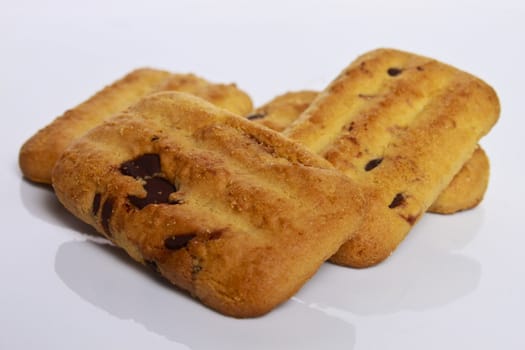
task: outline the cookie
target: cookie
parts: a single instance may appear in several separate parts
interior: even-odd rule
[[[319,92],[307,90],[289,92],[278,96],[262,106],[256,109],[246,116],[246,118],[256,123],[264,125],[274,130],[281,132],[296,120],[299,116],[310,104],[317,96]]]
[[[440,214],[449,214],[473,208],[480,203],[488,186],[489,172],[489,163],[487,155],[479,146],[471,158],[463,165],[461,169],[454,177],[452,181],[444,190],[427,211]],[[247,116],[248,119],[277,131],[282,131],[293,123],[318,95],[315,91],[306,90],[290,92],[278,96],[262,106],[256,109]],[[315,130],[316,133],[321,133],[321,130]]]
[[[478,78],[432,59],[396,50],[380,49],[365,54],[352,63],[317,97],[296,122],[283,132],[287,136],[305,145],[314,152],[321,155],[364,188],[368,187],[369,207],[362,225],[355,236],[341,247],[330,261],[343,265],[364,267],[376,264],[390,255],[425,211],[429,208],[473,154],[480,138],[488,132],[498,119],[500,110],[498,98],[494,90]]]
[[[76,107],[67,111],[33,136],[22,146],[19,156],[19,162],[23,175],[28,179],[35,182],[50,184],[51,180],[51,171],[57,159],[71,142],[116,113],[120,112],[146,95],[157,91],[168,90],[178,90],[192,93],[233,112],[244,114],[249,112],[253,107],[249,96],[234,85],[213,84],[192,74],[172,74],[166,71],[151,69],[137,69],[114,83],[106,87],[87,100]]]
[[[252,101],[248,94],[241,90],[234,84],[222,84],[212,83],[193,74],[172,74],[156,91],[174,91],[185,92],[200,97],[217,106],[228,110],[236,114],[243,115],[250,111],[253,107]]]
[[[473,208],[481,202],[488,186],[489,178],[489,171],[490,165],[489,160],[484,150],[479,146],[475,151],[470,159],[463,166],[459,173],[453,179],[444,191],[441,192],[439,196],[427,211],[442,214],[451,214],[459,211]]]
[[[327,161],[279,134],[187,94],[174,92],[164,92],[148,96],[121,114],[92,130],[69,147],[57,162],[53,172],[53,187],[59,199],[67,209],[121,247],[134,259],[148,266],[210,307],[224,314],[237,317],[251,317],[264,314],[292,296],[358,227],[363,217],[364,200],[358,187],[346,176],[332,167]]]

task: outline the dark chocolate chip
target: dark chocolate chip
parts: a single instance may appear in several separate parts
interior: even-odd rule
[[[399,68],[395,68],[393,67],[387,70],[388,75],[392,76],[393,77],[398,75],[401,74],[403,70]]]
[[[150,141],[153,142],[159,140],[159,136],[155,135],[151,137]]]
[[[418,71],[422,71],[425,69],[421,66],[417,66],[416,68]]]
[[[196,235],[195,233],[186,233],[188,234],[183,234],[171,236],[165,239],[164,244],[165,248],[172,250],[177,250],[186,247],[188,244]]]
[[[404,203],[405,198],[403,194],[401,193],[397,193],[399,194],[396,194],[389,206],[390,210],[391,209],[395,208]]]
[[[137,178],[143,178],[147,176],[153,176],[153,175],[161,172],[160,158],[158,154],[144,154],[132,160],[122,163],[120,170],[123,175],[131,176]]]
[[[101,223],[105,232],[108,236],[111,236],[110,228],[109,225],[113,210],[114,203],[114,199],[112,198],[107,198],[104,203],[102,207],[101,219]]]
[[[129,201],[135,206],[140,209],[142,209],[149,204],[153,204],[170,203],[169,198],[170,194],[177,191],[176,187],[166,179],[158,177],[154,177],[145,179],[144,189],[145,189],[147,193],[146,197],[142,198],[135,196],[128,196]],[[177,201],[170,204],[179,204],[181,201]]]
[[[97,215],[100,207],[101,195],[100,193],[96,193],[93,199],[92,208],[92,213],[95,217]]]
[[[370,160],[365,166],[365,171],[369,171],[373,169],[379,165],[383,160],[383,158],[375,158],[377,159]]]
[[[254,113],[256,114],[252,114],[246,117],[249,120],[255,120],[264,118],[266,115],[262,113]]]
[[[354,122],[352,121],[347,128],[347,131],[352,131],[354,127]]]
[[[156,272],[159,272],[158,266],[156,262],[152,260],[144,260],[145,265],[149,268]]]

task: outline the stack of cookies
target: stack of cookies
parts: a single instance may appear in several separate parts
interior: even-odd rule
[[[478,78],[432,59],[396,50],[380,49],[364,54],[348,66],[323,92],[302,91],[285,94],[254,110],[249,96],[234,85],[214,84],[198,77],[150,69],[137,69],[55,120],[28,140],[20,150],[20,166],[27,179],[52,185],[61,203],[71,212],[127,252],[135,260],[146,265],[215,310],[234,317],[261,316],[289,298],[328,260],[344,266],[365,267],[377,264],[389,256],[425,211],[450,213],[475,207],[481,200],[488,184],[489,160],[477,143],[497,121],[500,105],[493,89]]]

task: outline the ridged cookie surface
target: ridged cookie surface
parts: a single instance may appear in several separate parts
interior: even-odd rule
[[[451,182],[442,192],[427,211],[440,214],[449,214],[473,208],[481,202],[488,185],[490,167],[487,155],[480,146],[471,157],[462,167],[460,171],[456,174]],[[318,92],[306,90],[285,93],[276,97],[267,103],[257,108],[246,117],[248,119],[277,131],[282,131],[292,124],[302,114],[318,95]],[[323,129],[311,130],[319,135],[323,133]],[[360,98],[358,95],[353,98]]]
[[[119,80],[100,91],[86,101],[57,118],[50,124],[36,133],[22,146],[19,156],[19,163],[24,176],[32,181],[49,184],[51,180],[51,171],[57,159],[70,143],[92,128],[100,124],[105,120],[128,107],[148,94],[159,91],[174,90],[192,93],[232,112],[244,114],[249,112],[253,107],[249,96],[232,84],[213,84],[192,74],[173,74],[160,70],[144,68],[135,70]]]
[[[240,317],[249,317],[264,314],[293,295],[359,226],[364,208],[364,199],[352,181],[336,170],[325,160],[309,152],[302,146],[276,133],[187,94],[169,92],[150,95],[123,113],[91,131],[77,141],[62,155],[53,171],[53,186],[58,197],[67,209],[124,249],[136,260],[153,268],[174,284],[187,291],[207,305],[225,314]]]
[[[361,56],[339,75],[283,134],[300,142],[313,151],[323,156],[339,169],[364,187],[369,187],[369,207],[363,225],[353,239],[343,245],[331,261],[339,264],[360,267],[376,264],[390,255],[416,222],[438,197],[474,152],[481,137],[487,133],[499,117],[499,101],[493,89],[478,78],[432,59],[396,50],[380,49]]]

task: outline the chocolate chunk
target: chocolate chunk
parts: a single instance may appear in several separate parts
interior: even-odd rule
[[[155,141],[159,140],[159,136],[155,135],[153,136],[152,136],[150,140],[151,142],[155,142]]]
[[[135,206],[140,209],[142,209],[146,206],[150,204],[157,204],[166,203],[177,204],[181,202],[170,203],[169,198],[170,194],[177,191],[176,187],[166,179],[158,177],[154,177],[145,179],[145,183],[144,188],[147,193],[146,197],[142,198],[135,196],[128,196],[129,201]]]
[[[404,195],[401,193],[397,193],[399,194],[396,194],[389,206],[390,209],[395,208],[404,203],[405,199]]]
[[[402,73],[402,69],[398,68],[396,68],[392,67],[387,70],[388,75],[392,76],[393,77],[398,75]]]
[[[369,171],[373,169],[379,165],[383,160],[383,158],[377,158],[368,162],[365,166],[365,171]]]
[[[123,175],[131,176],[137,178],[143,178],[148,176],[152,176],[156,174],[161,172],[160,158],[158,154],[144,154],[132,160],[125,162],[121,165],[120,170]]]
[[[101,195],[100,193],[96,193],[93,199],[92,209],[92,213],[95,217],[97,215],[100,207]]]
[[[186,233],[188,234],[184,234],[171,236],[165,239],[164,244],[165,248],[172,250],[177,250],[186,247],[188,244],[196,235],[195,233]]]
[[[113,212],[114,200],[113,198],[107,198],[104,203],[102,207],[101,219],[101,223],[105,232],[108,236],[111,236],[110,228],[109,225],[112,213]]]
[[[261,119],[265,117],[265,114],[261,113],[254,113],[256,114],[252,114],[246,117],[248,120],[252,120]]]

